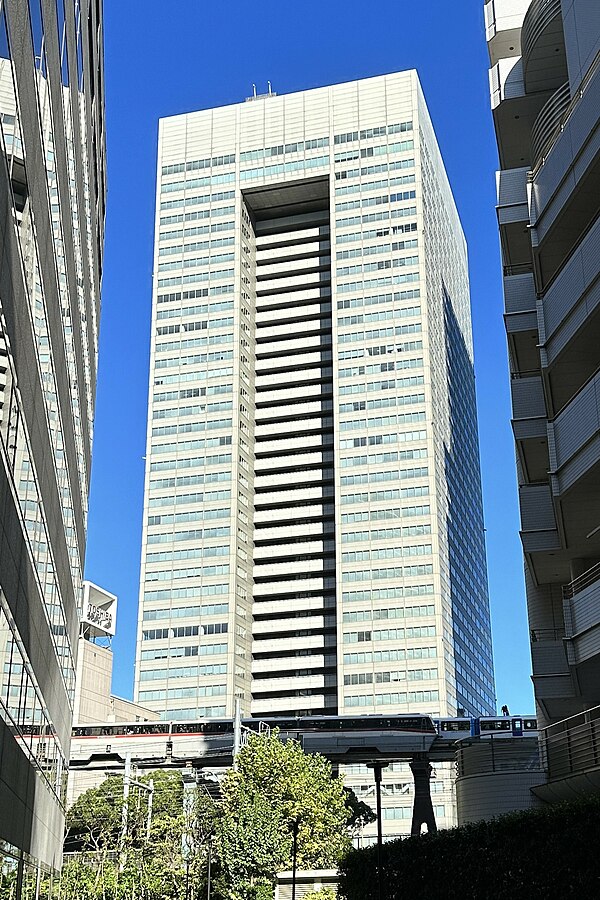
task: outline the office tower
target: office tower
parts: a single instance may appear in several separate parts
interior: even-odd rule
[[[105,192],[101,4],[77,1],[5,0],[0,6],[0,244],[0,459],[0,884],[10,897],[37,897],[38,872],[58,868],[61,862],[67,761],[69,750],[85,541],[97,351],[97,332]]]
[[[135,699],[170,719],[231,715],[238,697],[245,715],[358,714],[418,711],[487,713],[495,709],[479,471],[466,250],[463,235],[416,72],[406,72],[282,96],[260,96],[243,103],[161,120],[159,135],[155,265],[146,482]]]
[[[600,359],[599,274],[600,198],[600,167],[598,103],[600,88],[600,5],[583,1],[495,0],[486,5],[487,34],[491,63],[492,104],[499,149],[498,204],[513,410],[535,694],[541,723],[552,723],[600,704],[600,547],[599,416],[596,395]],[[590,716],[577,718],[579,757],[563,755],[563,765],[550,765],[550,778],[586,767],[593,758]],[[547,734],[568,736],[569,723]]]

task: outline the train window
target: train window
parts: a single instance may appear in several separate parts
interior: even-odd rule
[[[524,724],[523,726],[525,731],[537,730],[537,720],[535,719],[526,719],[524,720]]]
[[[512,725],[510,719],[504,717],[499,719],[486,720],[482,719],[480,723],[481,731],[506,731],[511,730]]]

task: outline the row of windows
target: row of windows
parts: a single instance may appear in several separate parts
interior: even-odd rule
[[[164,571],[146,573],[146,582],[161,581],[167,581],[188,578],[199,578],[210,577],[229,574],[230,568],[228,564],[180,569],[171,569]]]
[[[210,194],[200,195],[165,201],[161,201],[160,206],[161,211],[215,202],[235,198],[235,191],[226,191],[214,192]],[[213,210],[209,210],[209,215],[213,213]]]
[[[204,363],[220,362],[233,359],[233,350],[226,351],[221,350],[212,352],[192,355],[190,356],[180,356],[158,360],[154,362],[155,369],[162,368],[168,368],[178,366],[194,365]]]
[[[383,155],[389,155],[414,149],[414,140],[407,140],[400,142],[396,142],[389,144],[384,144],[371,147],[336,153],[334,157],[334,162],[346,162],[359,159],[365,159]]]
[[[383,446],[395,444],[402,441],[403,437],[402,433],[393,432],[391,433],[377,434],[352,438],[347,438],[340,440],[340,449],[354,448],[368,446]],[[427,457],[427,451],[424,447],[398,451],[398,459],[402,461],[414,459],[421,459]],[[367,458],[371,461],[375,458],[370,456]]]
[[[338,285],[338,292],[345,293],[366,290],[376,287],[382,287],[391,285],[418,281],[420,278],[419,272],[398,275],[382,277]]]
[[[151,564],[159,562],[176,561],[216,557],[228,557],[230,553],[230,547],[228,546],[208,546],[200,548],[196,548],[179,550],[169,550],[154,552],[150,552],[146,554],[146,563]],[[192,535],[190,532],[184,534]]]
[[[229,237],[224,237],[207,240],[169,246],[159,248],[159,256],[179,255],[185,253],[195,251],[212,249],[222,247],[233,246],[235,242],[234,236]]]
[[[404,692],[385,694],[374,694],[374,705],[372,695],[345,696],[344,700],[344,706],[348,707],[380,705],[392,705],[406,703],[423,703],[439,700],[439,691],[435,690],[425,691]],[[385,808],[383,810],[384,818],[410,818],[412,813],[410,809],[406,808],[407,815],[395,815],[400,812],[404,813],[405,810],[400,810]],[[394,815],[386,815],[386,813],[394,813]]]
[[[403,218],[411,216],[416,216],[416,206],[412,206],[393,210],[390,212],[385,210],[373,213],[347,217],[336,219],[336,228],[343,228],[350,227],[373,222],[386,222],[391,219],[398,218]]]
[[[418,238],[413,238],[400,241],[396,241],[391,244],[389,242],[365,247],[360,246],[345,250],[336,251],[336,260],[356,259],[369,256],[384,254],[388,254],[393,251],[404,250],[418,247]]]
[[[334,144],[338,144],[356,141],[360,139],[362,140],[370,138],[392,134],[409,132],[413,130],[413,125],[412,120],[400,123],[380,126],[361,130],[360,132],[356,131],[345,133],[341,133],[334,136]]]
[[[408,190],[406,191],[372,197],[368,197],[346,201],[342,201],[335,204],[335,212],[342,212],[354,209],[365,208],[397,202],[400,202],[416,198],[416,190]]]
[[[163,640],[175,638],[210,635],[228,633],[228,623],[209,623],[205,625],[200,625],[178,626],[166,628],[147,629],[143,630],[142,635],[143,640]]]
[[[224,222],[194,226],[161,232],[158,237],[159,242],[163,242],[175,240],[180,240],[189,237],[193,237],[205,234],[217,233],[235,229],[235,222]],[[183,218],[174,215],[173,219]]]
[[[384,580],[396,578],[401,578],[425,575],[429,575],[433,573],[433,564],[422,564],[402,567],[391,567],[363,570],[357,570],[342,573],[342,583],[349,583],[359,581],[365,581]]]
[[[406,341],[398,344],[372,346],[364,348],[354,348],[338,352],[338,360],[342,361],[367,357],[384,356],[394,354],[399,354],[416,350],[421,350],[423,346],[422,341]],[[406,369],[421,368],[423,365],[423,358],[416,358],[407,360],[395,360],[395,369]]]
[[[367,493],[366,492],[349,494],[342,495],[342,504],[359,503],[369,503],[399,499],[413,498],[429,495],[429,486],[419,486],[417,487],[408,487],[400,489],[392,489]],[[416,507],[418,509],[425,507]]]
[[[154,378],[154,385],[157,386],[169,384],[176,384],[182,382],[191,382],[216,378],[224,379],[233,376],[233,367],[223,367],[221,368],[207,369],[189,372],[178,372],[168,375],[162,374]]]
[[[383,818],[389,820],[400,820],[411,819],[413,814],[412,807],[384,807],[382,811]],[[439,699],[438,692],[434,691],[432,692],[418,692],[418,697],[422,697],[416,702],[429,702],[430,700]],[[436,819],[440,819],[445,817],[445,805],[435,805],[433,808]],[[417,695],[409,694],[409,698]],[[397,702],[395,700],[386,702]]]
[[[415,306],[383,310],[379,310],[368,313],[360,313],[347,316],[339,316],[336,323],[341,327],[379,321],[391,320],[395,318],[407,318],[419,316],[421,313],[421,306]]]
[[[337,267],[336,274],[338,277],[342,277],[375,271],[381,271],[393,268],[418,265],[419,259],[418,255],[414,255],[409,257],[404,257],[392,260],[388,259],[384,260],[379,260],[367,263],[358,263],[347,266]],[[177,264],[171,264],[174,269]]]
[[[172,318],[185,317],[192,315],[201,315],[227,311],[235,309],[233,300],[219,301],[214,303],[208,304],[170,308],[158,310],[156,319],[159,321]]]
[[[206,718],[223,718],[226,714],[226,708],[224,704],[221,706],[196,706],[188,708],[178,709],[174,709],[167,707],[161,714],[162,721],[178,721],[193,720],[195,721]]]
[[[191,212],[174,214],[161,217],[159,222],[160,226],[176,224],[210,218],[215,218],[235,214],[235,206],[229,206],[225,207],[211,207],[210,209],[193,211]],[[235,222],[223,224],[223,227],[219,230],[228,230],[235,227]],[[211,226],[211,232],[214,227]]]
[[[349,551],[342,553],[342,563],[360,562],[381,559],[394,559],[407,557],[424,556],[432,554],[432,544],[421,544],[391,548],[367,549],[363,550]]]
[[[406,480],[428,476],[429,472],[427,467],[414,467],[414,468],[352,474],[341,476],[340,482],[343,487],[353,485],[357,485]],[[416,493],[412,496],[420,496],[420,493]]]
[[[406,158],[406,159],[380,163],[346,170],[340,170],[335,173],[335,181],[344,180],[361,177],[367,175],[372,175],[390,172],[414,167],[415,162],[414,158]]]
[[[219,644],[208,644],[197,646],[176,647],[162,648],[157,648],[141,651],[141,661],[172,658],[191,657],[209,655],[222,655],[227,653],[227,643]]]
[[[226,692],[226,684],[221,685],[198,685],[188,688],[175,688],[166,690],[142,690],[139,694],[139,701],[143,703],[148,701],[152,701],[185,699],[197,697],[223,696]]]
[[[199,187],[230,183],[235,181],[235,172],[232,172],[215,175],[199,177],[173,182],[161,183],[161,194],[195,189]],[[235,195],[233,191],[225,192],[226,197],[231,197]],[[219,200],[226,198],[218,193],[215,198]]]
[[[397,292],[389,292],[384,294],[366,295],[354,298],[345,298],[337,301],[337,310],[360,308],[372,305],[386,304],[392,302],[396,303],[404,301],[408,299],[418,299],[420,296],[420,288],[415,288]]]
[[[409,394],[396,397],[381,397],[377,399],[353,401],[339,404],[339,413],[349,413],[370,410],[374,410],[407,406],[425,402],[425,396],[423,392],[416,394]],[[388,382],[377,382],[380,391],[391,389]]]
[[[415,182],[415,174],[408,174],[391,178],[380,179],[372,182],[361,182],[353,184],[339,186],[335,188],[335,196],[343,196],[376,190],[413,183]],[[336,181],[338,173],[336,173]]]
[[[360,685],[394,683],[407,680],[411,681],[420,680],[436,680],[438,677],[438,668],[431,668],[429,669],[421,669],[401,670],[375,673],[369,672],[354,673],[344,676],[344,685]]]
[[[306,150],[317,149],[329,146],[329,137],[323,137],[321,138],[311,139],[273,146],[266,148],[260,148],[240,153],[240,162],[255,161],[266,158],[292,153],[300,152]]]
[[[140,672],[140,681],[163,680],[179,678],[203,677],[224,674],[227,672],[227,663],[212,664],[182,667],[178,668],[152,669]]]
[[[372,610],[360,610],[345,612],[343,614],[343,623],[356,623],[360,622],[403,618],[424,617],[433,616],[435,613],[435,607],[430,604],[426,605],[378,609]]]
[[[225,595],[229,593],[229,585],[226,583],[184,588],[179,588],[152,590],[144,592],[144,602],[159,601],[170,601],[174,599],[193,599],[211,596]]]
[[[422,647],[379,651],[370,651],[344,654],[343,660],[346,665],[354,665],[358,664],[388,662],[433,658],[437,657],[437,647]]]
[[[435,626],[416,626],[412,627],[368,631],[350,632],[344,633],[343,638],[343,644],[353,643],[394,640],[395,641],[414,638],[431,637],[435,637]]]
[[[198,268],[203,266],[214,265],[234,261],[235,257],[234,251],[224,253],[214,253],[207,256],[179,259],[158,263],[158,272],[176,271],[189,268]]]
[[[153,454],[171,453],[177,453],[199,449],[202,445],[202,440],[184,440],[175,443],[152,445],[152,450]],[[203,458],[197,457],[196,460],[190,467],[195,467],[201,465],[209,466],[226,464],[231,462],[231,454],[220,454],[214,456]],[[172,469],[173,465],[167,465],[164,470]],[[229,480],[229,478],[213,479],[214,480]],[[160,467],[153,471],[161,471]]]
[[[199,529],[193,531],[173,532],[165,534],[163,533],[149,534],[147,540],[147,544],[168,543],[175,541],[190,540],[206,540],[216,538],[230,536],[230,527],[227,526],[213,528]]]
[[[389,540],[397,538],[427,535],[431,533],[431,524],[423,524],[393,528],[377,529],[362,531],[342,533],[341,538],[342,543],[361,542],[370,542],[382,540]]]
[[[369,428],[374,428],[387,427],[393,425],[404,425],[410,423],[426,422],[426,417],[425,412],[415,412],[413,413],[400,413],[396,415],[372,417],[367,419],[352,420],[340,422],[340,431],[344,431]],[[415,434],[420,436],[412,439],[424,439],[424,435],[421,437],[422,432],[410,432],[404,434]],[[398,438],[399,442],[403,439],[400,432]],[[410,438],[405,438],[405,440],[410,440]]]
[[[149,500],[149,507],[152,508],[166,506],[183,505],[205,503],[210,503],[216,501],[231,499],[231,490],[227,489],[214,491],[198,492],[189,494],[175,495],[171,495],[160,497],[151,497]],[[152,487],[156,487],[156,483],[152,483]]]
[[[378,380],[371,382],[356,383],[346,386],[340,387],[339,395],[350,394],[358,394],[366,392],[375,392],[379,393],[389,390],[395,390],[424,384],[424,376],[409,376],[402,378],[394,379]],[[424,394],[412,396],[418,396],[424,398]],[[418,403],[423,401],[414,401]]]
[[[229,609],[228,603],[220,603],[216,604],[206,604],[194,606],[178,607],[145,610],[143,614],[143,621],[155,621],[163,619],[186,618],[198,618],[206,616],[219,615],[228,613]]]
[[[168,175],[186,171],[191,171],[201,169],[214,167],[222,165],[227,165],[235,163],[235,154],[227,154],[199,160],[194,160],[183,163],[167,165],[162,167],[161,171],[162,175]]]
[[[161,437],[202,432],[206,430],[216,430],[228,427],[226,423],[232,420],[212,420],[207,422],[203,421],[179,422],[167,425],[154,426],[151,431],[151,437]],[[220,435],[215,440],[215,444],[207,443],[206,446],[223,446],[231,444],[230,435]],[[188,464],[182,463],[183,467]]]
[[[150,480],[150,490],[195,486],[216,481],[222,481],[226,479],[225,473],[221,473],[217,475],[211,474],[203,474],[154,479]],[[213,518],[212,511],[207,511],[207,518]]]
[[[151,463],[150,468],[150,472],[169,471],[176,469],[206,467],[225,464],[231,462],[231,454],[217,454],[210,456],[206,456],[165,460]],[[231,472],[224,472],[222,473],[207,473],[206,482],[201,480],[197,482],[199,484],[212,482],[225,481],[231,480]],[[172,446],[176,452],[178,445],[176,444],[166,446]],[[207,424],[209,428],[213,423],[198,423],[201,424]],[[157,452],[159,448],[155,448]]]
[[[163,526],[201,521],[208,518],[219,518],[231,516],[231,510],[227,508],[209,510],[203,509],[180,513],[152,515],[148,516],[148,526],[155,526],[159,525]]]
[[[329,165],[329,156],[320,156],[322,157],[311,158],[272,165],[268,165],[263,167],[245,170],[240,172],[240,180],[250,180],[299,171],[306,169],[310,169]]]
[[[208,346],[233,343],[233,334],[222,334],[220,335],[205,336],[191,339],[184,339],[156,344],[155,351],[159,353],[194,347]],[[159,363],[154,364],[158,367]]]
[[[218,395],[229,394],[233,392],[233,387],[232,383],[226,384],[221,383],[207,387],[190,388],[154,393],[153,398],[153,402],[159,402],[174,401],[182,399],[190,399]]]
[[[416,221],[411,223],[405,223],[389,227],[382,227],[374,229],[363,230],[358,232],[341,234],[336,235],[336,244],[367,241],[372,239],[409,233],[416,232],[418,229]]]
[[[400,460],[405,459],[409,456],[427,458],[427,452],[419,450],[412,453],[409,451],[403,453],[396,451],[358,456],[348,457],[341,458],[341,467],[357,467],[378,464],[394,463]],[[420,472],[423,470],[415,470]]]
[[[412,585],[352,591],[343,591],[342,596],[343,602],[378,602],[382,600],[400,599],[408,597],[419,596],[431,596],[434,592],[434,588],[433,584],[421,584],[419,585]]]
[[[378,374],[384,372],[388,372],[402,370],[408,368],[419,368],[423,366],[423,358],[418,358],[414,360],[395,360],[380,362],[373,364],[364,365],[345,368],[339,368],[338,373],[339,379],[352,378],[363,375]],[[414,376],[410,376],[406,379],[407,385],[402,384],[402,380],[398,381],[398,386],[407,386],[424,383],[424,376],[416,376],[421,380],[413,382],[410,379]]]

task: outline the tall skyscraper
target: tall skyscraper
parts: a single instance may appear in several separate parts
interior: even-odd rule
[[[232,715],[237,697],[246,715],[417,712],[494,712],[494,690],[481,500],[466,249],[461,228],[416,72],[406,72],[282,96],[267,94],[236,105],[178,116],[160,121],[149,417],[135,699],[172,719]]]
[[[4,0],[0,5],[0,435],[0,878],[3,896],[37,898],[38,872],[60,866],[64,828],[64,804],[71,725],[85,542],[95,384],[105,189],[101,3],[84,0]]]
[[[501,241],[515,439],[535,695],[541,724],[549,724],[600,705],[600,518],[598,374],[600,363],[600,252],[600,126],[598,116],[600,88],[600,5],[582,0],[494,0],[485,6],[491,73],[492,106],[499,147],[498,214]],[[557,766],[550,765],[550,776],[565,777],[594,764],[594,716],[587,713],[549,733],[553,742],[564,747]],[[565,743],[573,738],[572,727],[577,734],[578,756]]]

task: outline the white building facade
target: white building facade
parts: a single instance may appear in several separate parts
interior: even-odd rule
[[[257,97],[241,104],[169,118],[160,122],[149,418],[135,700],[171,719],[232,715],[237,697],[244,713],[260,716],[305,714],[492,713],[495,708],[478,450],[466,246],[416,72],[404,72],[290,95]]]

